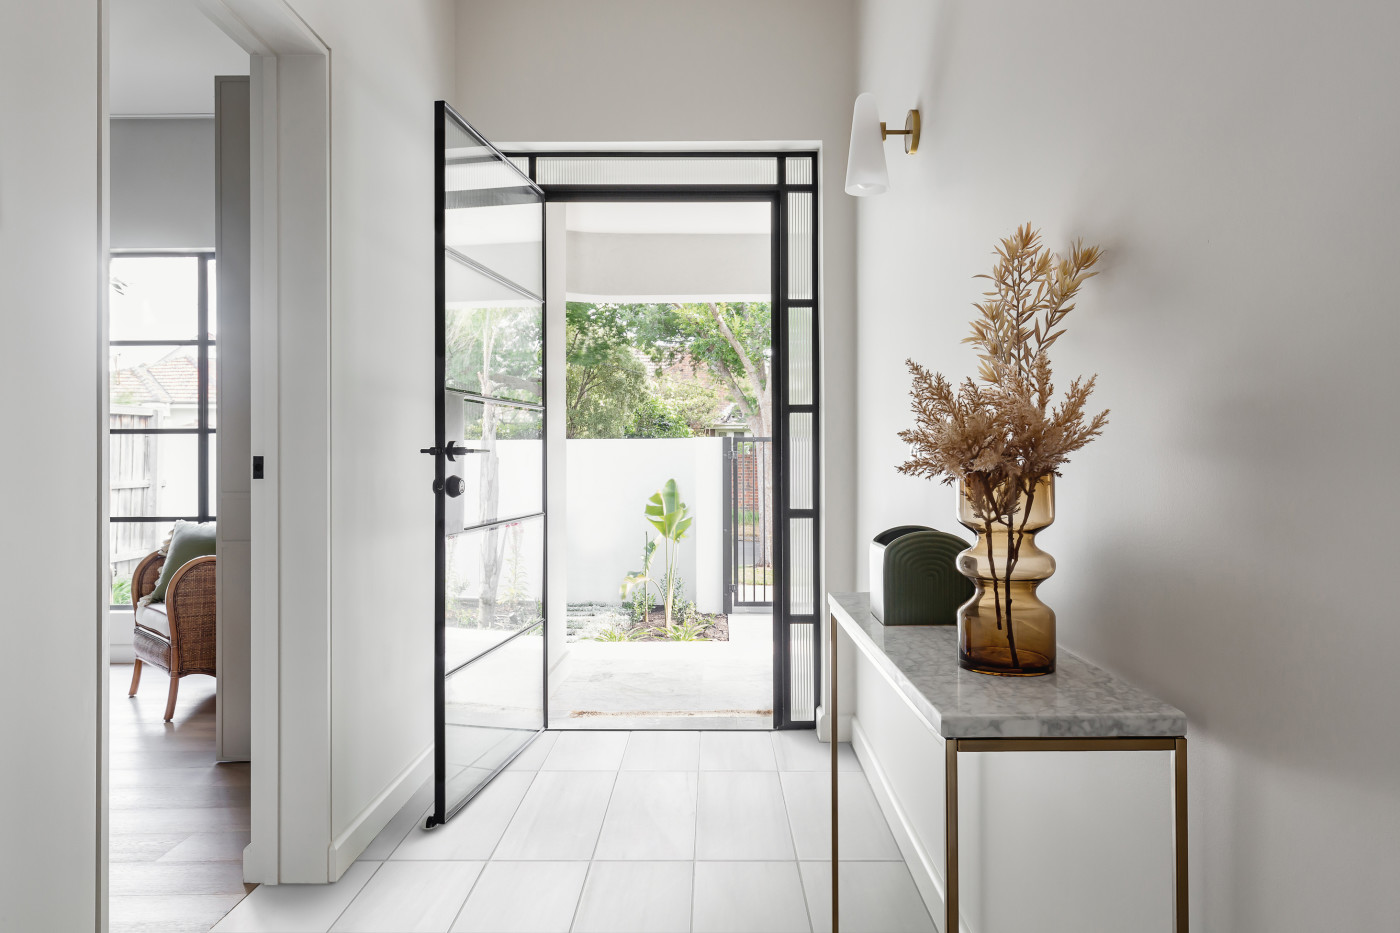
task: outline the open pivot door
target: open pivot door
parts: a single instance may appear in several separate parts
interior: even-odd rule
[[[434,446],[425,450],[435,461],[435,796],[428,827],[445,822],[516,756],[544,727],[546,720],[545,593],[543,263],[544,197],[540,188],[442,101],[436,104],[436,409]]]

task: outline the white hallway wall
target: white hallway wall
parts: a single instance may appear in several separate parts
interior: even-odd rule
[[[420,0],[393,4],[294,0],[294,8],[331,48],[332,151],[331,410],[331,588],[331,753],[328,806],[331,836],[341,863],[398,807],[380,805],[432,743],[432,528],[431,461],[417,452],[432,437],[433,203],[433,101],[451,94],[455,8],[451,3]]]
[[[854,8],[850,0],[717,0],[701,4],[667,0],[598,0],[580,5],[538,0],[460,0],[458,22],[456,107],[482,132],[496,142],[820,141],[823,147],[823,253],[825,436],[847,438],[854,430],[854,343],[853,206],[842,192],[853,85]],[[854,451],[849,444],[830,443],[823,469],[826,504],[826,560],[829,588],[846,589],[854,583]]]
[[[573,439],[566,441],[567,551],[567,601],[617,603],[623,577],[641,568],[644,542],[657,534],[643,514],[647,501],[668,479],[674,479],[694,521],[677,554],[677,570],[686,585],[686,594],[702,612],[720,612],[723,608],[722,558],[724,547],[722,481],[722,438],[676,438],[668,439]],[[659,541],[652,573],[664,574],[664,543]]]
[[[7,351],[0,372],[0,398],[43,400],[41,405],[12,405],[6,416],[7,437],[0,465],[0,561],[23,585],[16,587],[3,612],[6,632],[24,631],[28,658],[65,659],[62,663],[18,663],[0,683],[0,706],[9,711],[0,729],[0,930],[94,931],[105,892],[99,885],[99,774],[98,743],[99,701],[105,694],[105,670],[94,634],[103,632],[105,601],[96,571],[106,547],[101,518],[105,481],[97,451],[103,451],[105,332],[100,307],[105,232],[100,229],[101,155],[105,140],[98,63],[101,5],[90,0],[55,0],[46,4],[0,4],[0,251],[0,313]]]
[[[1395,408],[1400,382],[1392,357],[1400,330],[1391,278],[1400,205],[1400,117],[1393,88],[1400,86],[1400,9],[1377,3],[987,3],[868,0],[859,7],[860,82],[894,119],[908,102],[923,107],[924,140],[916,157],[890,154],[891,192],[859,205],[859,539],[908,520],[951,527],[952,496],[942,487],[893,473],[906,451],[894,433],[908,423],[906,355],[959,378],[974,372],[971,350],[960,344],[996,239],[1031,219],[1057,248],[1078,235],[1108,248],[1102,275],[1090,281],[1055,356],[1061,384],[1080,373],[1100,373],[1099,403],[1114,410],[1106,436],[1076,457],[1060,486],[1059,519],[1043,537],[1060,568],[1042,592],[1058,613],[1062,643],[1181,706],[1192,720],[1192,929],[1242,933],[1389,929],[1400,909],[1400,748],[1392,740],[1400,686],[1392,671],[1400,636],[1385,586],[1395,555],[1396,501],[1382,491],[1400,452]]]

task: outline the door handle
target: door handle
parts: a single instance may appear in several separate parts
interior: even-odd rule
[[[457,446],[455,441],[450,441],[441,451],[446,457],[450,461],[455,461],[455,457],[471,453],[487,453],[486,449],[474,449],[461,446]],[[438,447],[434,446],[429,448],[420,449],[420,453],[432,455],[436,455],[440,452]]]

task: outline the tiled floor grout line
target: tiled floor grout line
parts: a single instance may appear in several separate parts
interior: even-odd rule
[[[692,881],[690,901],[689,922],[690,929],[693,933],[695,922],[696,894],[698,857],[698,841],[700,785],[703,774],[699,769],[701,761],[703,738],[703,731],[696,743],[697,748],[696,767],[696,792],[695,815],[692,834],[691,859],[691,873]]]
[[[325,933],[329,933],[355,902],[364,892],[368,887],[373,878],[383,866],[387,859],[377,863],[375,868],[360,888],[341,911],[336,916],[327,927]]]
[[[568,929],[572,931],[578,919],[578,913],[581,906],[583,893],[586,889],[593,867],[593,861],[590,854],[582,883],[580,887],[574,910],[571,916]],[[599,829],[599,838],[595,840],[593,854],[596,854],[597,846],[601,838],[602,831],[607,819],[607,810],[611,805],[612,794],[615,789],[617,776],[615,771],[613,785],[609,793],[608,807],[604,808],[603,821]],[[624,743],[622,761],[625,761],[627,748],[630,743],[632,733],[628,732],[628,740]],[[621,765],[621,760],[619,764],[619,772]]]
[[[805,913],[807,917],[808,931],[814,931],[816,927],[811,914],[811,907],[805,889],[805,881],[802,876],[801,861],[792,824],[792,812],[787,800],[786,790],[782,778],[783,772],[780,766],[777,773],[780,795],[783,801],[784,813],[789,829],[789,834],[793,849],[793,866],[797,873]],[[775,729],[772,740],[774,747],[775,764],[779,764],[777,760],[777,732]]]
[[[590,860],[587,864],[583,881],[580,886],[574,909],[569,922],[568,929],[571,933],[578,920],[578,916],[582,901],[582,896],[586,888],[593,869],[593,862]]]
[[[494,860],[496,852],[507,834],[525,799],[537,780],[541,772],[537,769],[533,771],[525,790],[520,797],[511,813],[510,818],[505,821],[505,825],[499,837],[485,858],[488,863]]]
[[[511,813],[510,817],[505,821],[505,825],[499,837],[483,862],[481,870],[471,884],[465,897],[455,913],[452,921],[448,926],[448,930],[455,926],[476,887],[480,882],[482,877],[494,859],[494,855],[525,799],[533,785],[538,778],[540,771],[536,768],[531,774],[529,781]],[[446,861],[464,861],[462,860],[442,860]],[[502,770],[502,774],[508,772]]]
[[[578,920],[578,914],[582,903],[582,899],[593,870],[594,860],[611,805],[621,767],[625,760],[627,747],[630,743],[633,733],[629,731],[617,767],[613,772],[613,781],[610,787],[607,804],[604,809],[597,837],[590,855],[583,883],[580,888],[573,915],[568,928],[572,931]]]
[[[489,859],[481,863],[482,867],[468,887],[467,893],[447,927],[448,932],[455,925],[476,887],[481,883],[481,879],[490,863]]]

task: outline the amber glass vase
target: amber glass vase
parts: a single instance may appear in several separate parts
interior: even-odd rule
[[[1025,676],[1048,674],[1055,670],[1056,653],[1055,613],[1036,596],[1037,587],[1055,572],[1055,560],[1036,545],[1035,534],[1051,524],[1054,518],[1054,476],[1045,476],[1029,490],[1014,496],[1014,506],[999,518],[989,521],[976,503],[1007,495],[1002,488],[970,492],[966,481],[959,485],[959,522],[977,535],[976,544],[958,555],[958,569],[975,583],[974,596],[958,610],[960,666],[986,674]]]

